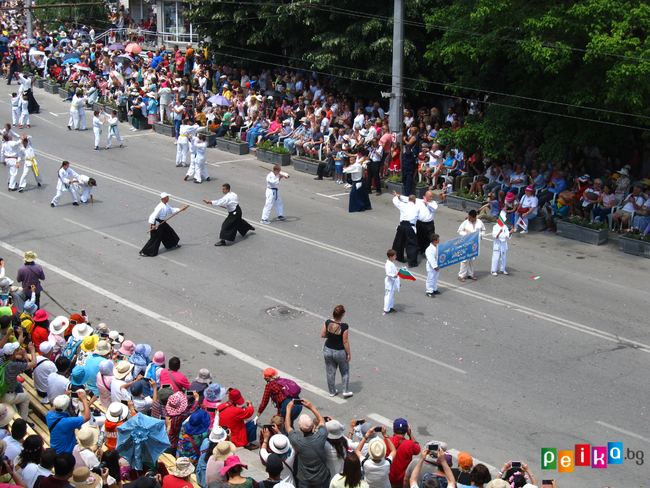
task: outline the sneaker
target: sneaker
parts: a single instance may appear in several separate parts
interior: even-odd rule
[[[424,294],[428,297],[434,297],[436,296],[432,293],[427,292]]]
[[[385,315],[389,314],[393,314],[397,312],[393,309],[388,310],[390,311],[384,311],[383,314]]]
[[[73,202],[73,204],[71,205],[75,206],[79,206],[79,203],[77,202]]]
[[[348,391],[344,391],[342,395],[344,398],[348,398],[353,396],[353,392]]]
[[[53,203],[51,203],[51,207],[54,207],[57,206]]]
[[[30,128],[31,128],[31,125],[28,124],[27,127]]]
[[[24,188],[19,188],[18,191],[20,193],[22,193],[24,190]]]
[[[510,274],[506,271],[502,271],[504,272],[500,272],[505,275],[509,275]]]
[[[330,397],[333,397],[337,395],[338,394],[338,390],[334,390],[336,391],[333,393],[329,392],[331,393],[329,393]]]
[[[44,399],[43,397],[40,401],[41,404],[45,404],[49,403],[49,400],[46,396]]]
[[[351,185],[347,183],[343,186],[346,188],[352,188],[352,185]]]
[[[260,223],[263,224],[270,224],[271,222],[267,220],[261,220]]]
[[[492,274],[491,272],[492,276],[497,276],[497,272],[492,272]]]
[[[278,216],[277,219],[279,221],[283,221],[287,219],[283,216]]]
[[[528,231],[527,230],[523,230],[519,233],[522,235],[528,234]]]
[[[435,295],[442,295],[440,294],[442,293],[437,290],[436,290],[432,293]]]

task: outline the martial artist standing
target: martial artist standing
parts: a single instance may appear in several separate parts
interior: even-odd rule
[[[387,253],[387,260],[385,264],[385,293],[383,311],[383,315],[397,313],[393,307],[394,295],[395,291],[400,291],[400,279],[398,275],[398,271],[394,263],[397,257],[396,250],[390,249]]]
[[[20,166],[20,161],[23,157],[23,150],[24,150],[22,141],[19,140],[13,141],[11,134],[8,133],[3,136],[2,157],[2,163],[9,167],[8,180],[8,191],[17,191],[18,170]]]
[[[94,138],[94,150],[99,150],[99,146],[101,139],[102,126],[104,122],[101,117],[101,111],[94,111],[93,120],[92,119]]]
[[[12,123],[15,127],[17,125],[20,117],[21,109],[21,99],[18,94],[14,92],[11,96],[12,116]]]
[[[467,218],[459,227],[458,234],[462,236],[479,231],[479,239],[482,239],[486,230],[484,225],[481,220],[477,218],[477,214],[476,210],[470,210]],[[464,282],[466,277],[474,280],[478,279],[474,275],[474,262],[476,258],[471,258],[460,263],[460,268],[458,277],[459,281]]]
[[[491,274],[496,277],[498,272],[506,275],[510,274],[505,270],[506,262],[506,255],[508,248],[507,239],[511,239],[511,231],[505,223],[498,222],[493,226],[492,235],[494,239],[493,246],[493,251],[491,267]],[[505,215],[503,220],[505,221]]]
[[[79,126],[79,130],[86,131],[85,109],[85,105],[88,99],[84,95],[82,90],[80,88],[77,92],[77,106]]]
[[[205,135],[201,134],[190,139],[190,143],[191,161],[189,169],[184,178],[186,182],[190,177],[194,177],[196,183],[201,183],[201,177],[205,178],[206,181],[211,181],[205,165],[206,158],[205,153],[207,146],[205,139]]]
[[[281,171],[281,165],[274,165],[272,171],[267,175],[266,180],[267,185],[266,194],[266,200],[263,210],[261,224],[270,224],[269,218],[272,207],[273,209],[274,207],[277,215],[277,220],[280,221],[286,220],[283,214],[283,207],[282,200],[279,194],[278,186],[282,178],[289,178],[288,174]]]
[[[94,203],[93,194],[93,188],[97,186],[96,180],[85,175],[81,175],[77,178],[78,182],[73,185],[76,191],[80,196],[81,203],[87,203],[90,198],[90,203]]]
[[[33,171],[38,187],[42,187],[42,179],[39,173],[39,169],[36,161],[34,148],[33,147],[32,136],[27,136],[22,139],[23,148],[24,164],[19,186],[19,192],[23,192],[26,185],[27,176],[30,171]]]
[[[220,241],[214,244],[216,246],[225,246],[227,241],[235,241],[237,231],[243,237],[249,231],[256,230],[249,223],[242,218],[242,212],[238,202],[238,196],[234,192],[230,191],[230,185],[226,182],[222,187],[222,191],[224,195],[221,199],[215,201],[203,200],[207,205],[220,206],[224,208],[228,211],[228,215],[222,224],[220,235]]]
[[[21,109],[21,115],[19,123],[19,128],[22,128],[25,124],[29,128],[31,127],[29,117],[29,102],[27,93],[23,93],[20,105]]]
[[[437,288],[437,282],[439,277],[438,254],[439,235],[434,233],[430,235],[430,244],[426,250],[425,254],[427,261],[426,267],[427,271],[426,292],[426,296],[431,297],[435,297],[435,295],[441,294]]]
[[[67,190],[70,194],[73,201],[73,206],[78,206],[77,195],[73,188],[73,184],[78,182],[79,175],[69,167],[70,163],[67,161],[63,161],[61,166],[58,171],[57,190],[56,194],[51,203],[51,207],[56,207],[63,192]]]
[[[418,267],[417,258],[418,250],[416,234],[416,225],[419,213],[415,203],[416,199],[414,194],[408,197],[402,196],[393,191],[393,204],[400,210],[400,222],[394,239],[393,248],[397,254],[397,260],[404,263],[404,251],[406,251],[407,260],[409,267]]]
[[[116,138],[120,148],[124,147],[122,143],[121,138],[119,133],[117,111],[113,110],[110,118],[108,118],[108,133],[106,149],[109,149],[111,145],[112,139],[114,137]]]
[[[416,224],[416,229],[419,253],[424,254],[430,245],[430,235],[436,232],[435,231],[434,214],[438,207],[438,203],[434,201],[434,193],[430,190],[425,193],[424,199],[416,199],[416,206],[418,210],[418,220]]]
[[[67,127],[69,131],[73,129],[78,130],[79,128],[79,114],[77,106],[78,104],[77,100],[78,100],[76,93],[72,99],[70,107],[70,115]]]
[[[189,148],[189,138],[194,136],[200,128],[199,124],[190,125],[190,120],[186,118],[180,126],[178,138],[176,162],[176,167],[183,166],[188,166],[186,161]]]
[[[166,249],[179,248],[182,246],[178,243],[180,239],[168,223],[164,221],[175,213],[187,208],[188,206],[181,208],[174,208],[168,205],[170,195],[163,191],[160,195],[161,202],[155,208],[148,220],[152,230],[150,238],[143,248],[139,251],[140,256],[154,256],[158,255],[160,243],[162,242]]]

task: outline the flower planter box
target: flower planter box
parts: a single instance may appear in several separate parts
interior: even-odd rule
[[[98,103],[93,103],[92,110],[95,111],[100,111],[105,108],[105,106]]]
[[[596,230],[574,224],[560,220],[556,220],[557,227],[557,231],[560,236],[565,237],[594,245],[601,245],[607,243],[608,229]]]
[[[646,258],[650,258],[650,243],[641,240],[633,239],[621,236],[619,239],[619,250],[627,253]]]
[[[317,175],[317,171],[319,162],[315,161],[301,158],[293,158],[293,165],[295,170],[298,171],[314,175]]]
[[[543,231],[547,229],[546,222],[546,218],[542,216],[538,216],[533,219],[529,221],[529,229],[527,229],[531,232],[538,232]]]
[[[421,187],[414,187],[414,193],[416,197],[421,199],[425,197],[424,196],[429,189],[429,187],[428,186],[425,186]]]
[[[158,133],[166,135],[171,137],[175,137],[175,127],[172,125],[165,124],[158,122],[154,122],[154,131]]]
[[[391,193],[394,191],[401,195],[405,194],[404,193],[404,185],[401,183],[394,182],[392,181],[386,180],[386,187],[389,193],[393,194]]]
[[[60,97],[64,100],[68,98],[68,91],[64,89],[66,88],[60,87],[59,88],[58,93]]]
[[[147,130],[151,129],[151,125],[148,122],[147,116],[139,119],[139,130]],[[131,124],[134,128],[133,123],[133,119],[134,118],[130,117],[131,121]]]
[[[210,134],[202,133],[205,134],[207,147],[212,147],[213,145],[217,146],[215,144],[216,138],[216,134],[213,132],[208,133]]]
[[[256,156],[257,160],[269,163],[273,165],[277,164],[281,166],[287,166],[291,164],[291,155],[288,153],[285,154],[275,153],[271,151],[261,150],[258,149],[256,152]]]
[[[223,138],[217,138],[217,148],[224,151],[238,155],[244,155],[249,153],[249,147],[247,142],[242,142],[240,143],[233,140],[227,140]]]
[[[55,84],[45,83],[43,86],[44,90],[49,93],[56,94],[58,93],[60,86],[61,85]]]
[[[458,210],[468,212],[473,209],[478,211],[486,202],[480,202],[461,197],[454,195],[447,195],[447,204],[450,209]]]
[[[44,81],[41,77],[41,79],[35,79],[34,81],[34,85],[42,89],[44,86]]]

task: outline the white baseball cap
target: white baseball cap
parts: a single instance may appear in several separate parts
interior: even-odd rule
[[[160,198],[163,199],[167,197],[170,197],[171,195],[165,192],[163,192],[160,194]]]

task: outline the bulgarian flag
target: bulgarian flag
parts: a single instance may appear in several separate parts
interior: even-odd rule
[[[501,227],[505,226],[506,222],[506,215],[505,211],[501,211],[498,218],[497,222],[500,227]]]
[[[401,278],[407,280],[416,281],[416,279],[412,273],[407,269],[403,268],[399,270],[398,275]]]

